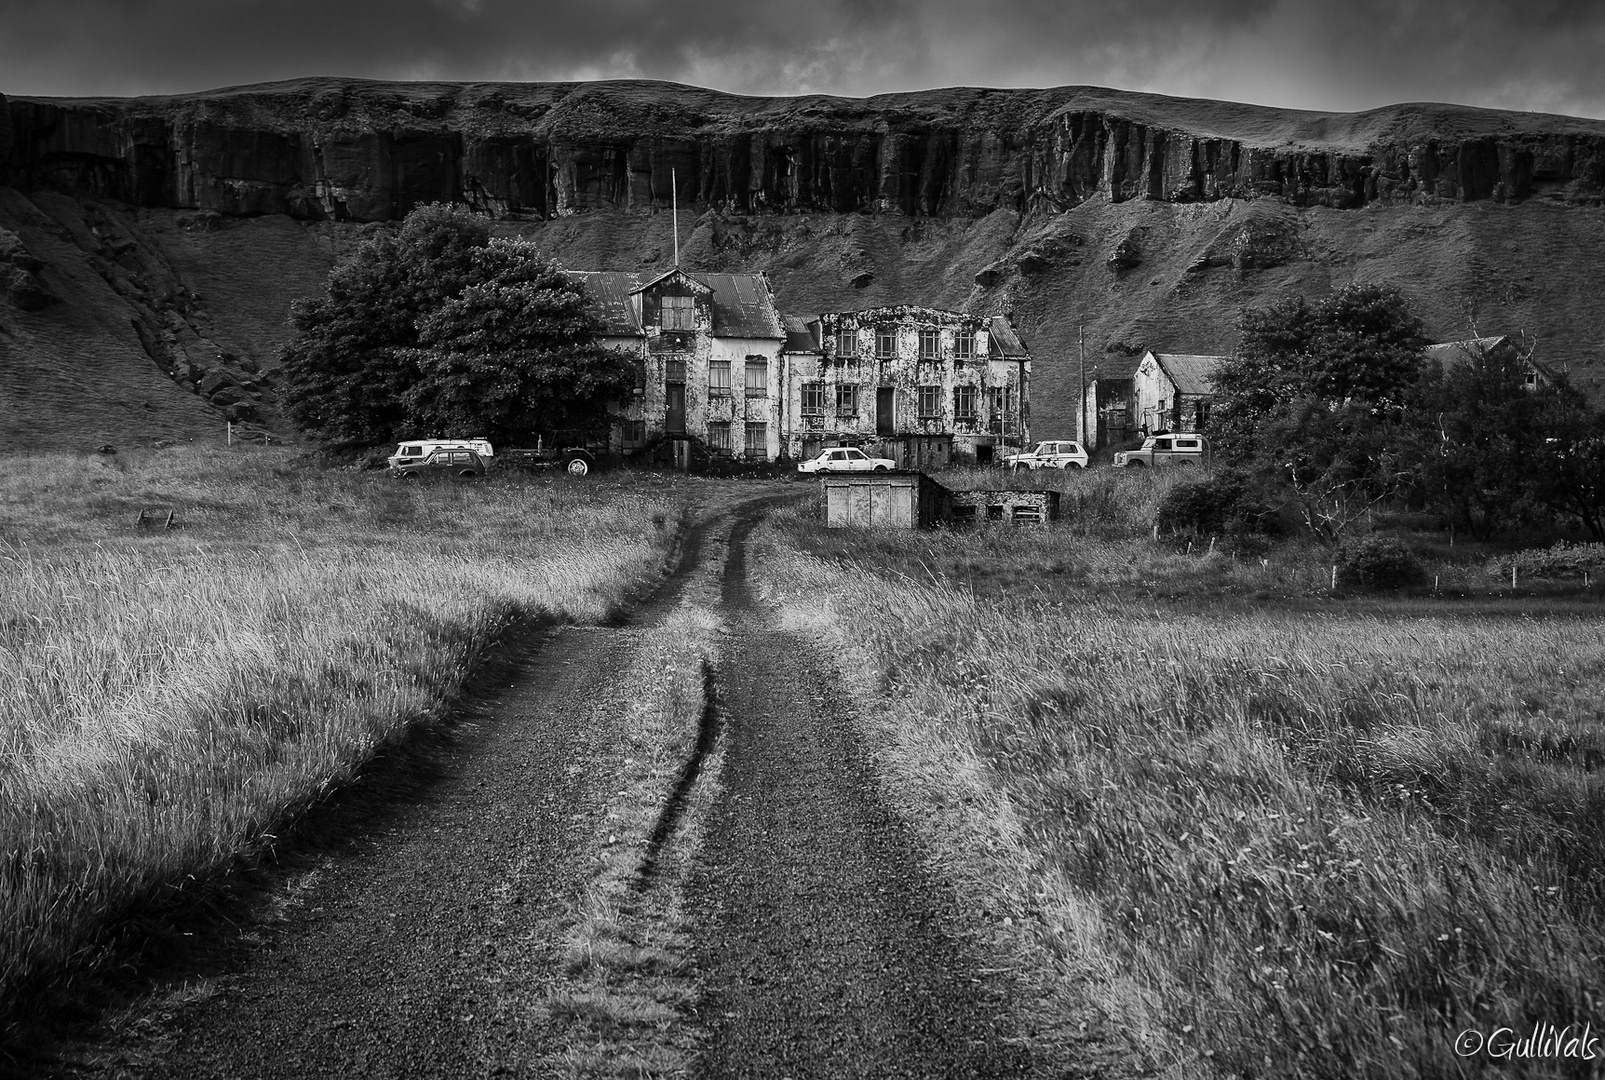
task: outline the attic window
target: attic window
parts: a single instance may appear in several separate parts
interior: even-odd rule
[[[665,295],[661,297],[662,329],[666,331],[673,330],[689,331],[695,329],[695,298],[690,296]]]

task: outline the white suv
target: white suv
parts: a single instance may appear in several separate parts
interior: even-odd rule
[[[1209,450],[1207,440],[1199,434],[1168,434],[1147,437],[1140,449],[1119,452],[1114,455],[1113,466],[1124,468],[1162,467],[1184,464],[1204,464],[1208,462]]]
[[[1073,466],[1084,469],[1088,466],[1088,454],[1078,442],[1065,440],[1039,442],[1031,451],[1004,457],[1002,464],[1011,468],[1025,467],[1029,469],[1050,468],[1064,469]]]

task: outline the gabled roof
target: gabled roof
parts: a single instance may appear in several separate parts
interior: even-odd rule
[[[787,314],[781,316],[782,324],[786,334],[784,351],[790,353],[818,353],[822,351],[822,343],[819,336],[820,323],[818,317]]]
[[[1029,352],[1009,319],[1001,314],[990,317],[989,330],[993,342],[998,348],[994,358],[1027,360],[1031,359]]]
[[[640,336],[645,332],[636,314],[635,295],[674,274],[679,274],[695,285],[710,290],[714,336],[782,340],[786,336],[765,277],[760,274],[711,274],[693,275],[677,269],[644,279],[642,274],[619,271],[565,271],[568,275],[581,281],[594,297],[604,326],[603,333],[609,336]]]
[[[695,290],[702,293],[711,292],[710,286],[676,266],[664,272],[637,285],[631,292],[642,292],[670,279],[678,279],[689,285]]]
[[[1427,359],[1438,361],[1447,369],[1470,365],[1480,356],[1490,353],[1502,346],[1511,344],[1508,336],[1488,336],[1468,340],[1440,343],[1427,346],[1422,350]]]
[[[1150,353],[1176,389],[1177,393],[1183,395],[1208,395],[1213,393],[1212,379],[1215,368],[1228,357],[1215,355]]]

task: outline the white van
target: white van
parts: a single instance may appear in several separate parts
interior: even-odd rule
[[[386,459],[388,465],[393,467],[410,462],[421,461],[436,449],[462,449],[471,450],[480,456],[488,467],[495,456],[491,445],[484,437],[471,439],[427,439],[405,442],[398,445],[397,452]]]

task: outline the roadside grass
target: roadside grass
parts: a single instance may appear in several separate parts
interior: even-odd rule
[[[1066,1015],[1088,999],[1145,1064],[1180,1075],[1458,1076],[1491,1063],[1456,1056],[1451,1041],[1462,1030],[1589,1022],[1596,1017],[1605,973],[1605,781],[1605,643],[1596,602],[1549,612],[1529,596],[1512,613],[1493,601],[1459,607],[1431,599],[1325,598],[1297,547],[1239,566],[1119,534],[1121,520],[1051,530],[1001,529],[929,534],[827,531],[808,513],[778,512],[756,537],[763,585],[790,625],[833,634],[843,655],[866,660],[883,696],[879,732],[891,781],[948,861],[993,891],[1024,955],[1051,972]],[[1495,1062],[1504,1072],[1554,1074],[1557,1061]],[[1215,574],[1236,602],[1215,605],[1196,583]],[[1177,601],[1142,582],[1172,582]],[[1050,558],[1068,569],[1044,575]]]
[[[50,456],[14,459],[0,486],[0,1024],[109,958],[120,924],[182,891],[265,855],[300,814],[350,779],[379,747],[443,716],[487,647],[513,624],[534,621],[604,622],[661,567],[680,519],[677,501],[617,484],[611,490],[562,480],[402,487],[380,475],[316,469],[279,450],[201,453],[186,449],[127,459]],[[173,506],[176,529],[134,530],[139,507]]]

